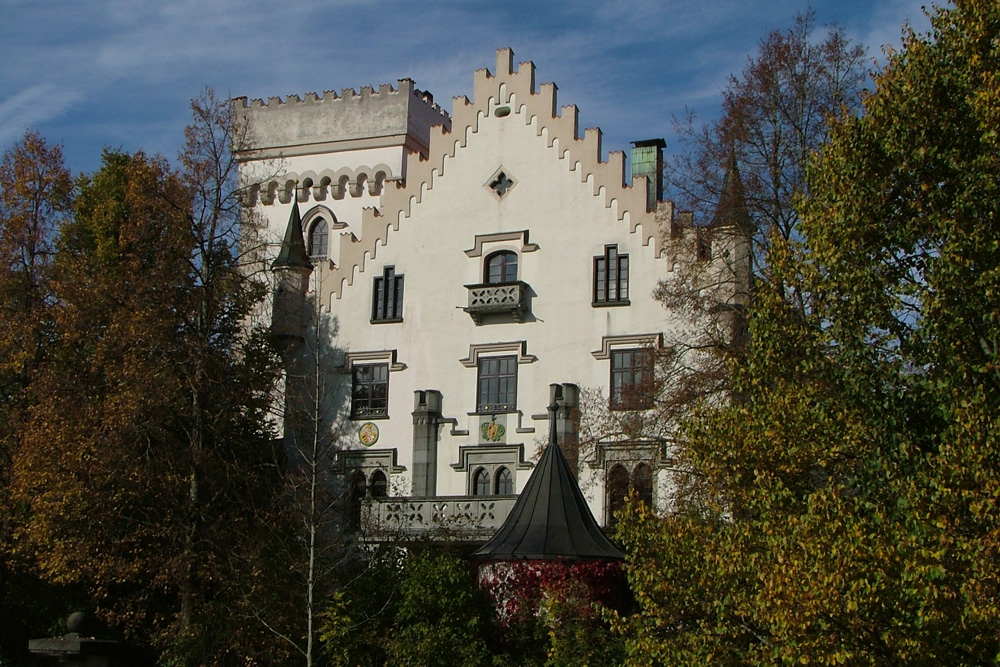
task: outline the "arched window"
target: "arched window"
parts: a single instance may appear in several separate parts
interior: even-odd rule
[[[386,475],[380,470],[376,470],[372,473],[370,482],[371,492],[371,496],[375,498],[383,498],[388,496],[388,487]]]
[[[329,230],[327,221],[323,218],[319,217],[313,223],[310,229],[309,234],[308,253],[311,258],[325,258],[328,254],[328,248]]]
[[[511,495],[514,493],[512,476],[509,470],[505,467],[501,467],[496,472],[495,493],[498,495]]]
[[[617,522],[617,516],[619,512],[623,507],[629,491],[629,474],[625,467],[619,464],[615,464],[609,471],[607,477],[606,489],[607,497],[607,518],[606,523],[608,527],[613,527]]]
[[[652,470],[650,466],[644,463],[639,463],[633,471],[632,487],[635,491],[640,501],[644,503],[649,507],[653,507],[653,479]]]
[[[486,258],[485,267],[484,283],[491,284],[511,283],[517,281],[517,269],[518,257],[515,252],[507,250],[501,250],[490,255]]]
[[[490,474],[486,469],[481,468],[475,472],[473,480],[473,495],[490,495],[491,486],[490,483]]]
[[[366,478],[363,472],[356,470],[353,475],[351,489],[351,501],[350,524],[352,528],[356,529],[360,527],[361,511],[362,502],[367,494],[367,487]]]

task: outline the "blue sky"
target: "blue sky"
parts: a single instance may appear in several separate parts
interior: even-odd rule
[[[0,0],[0,148],[7,148],[30,127],[63,147],[68,166],[75,172],[95,170],[103,146],[176,156],[188,117],[188,101],[208,85],[224,96],[271,97],[392,83],[407,76],[450,111],[452,96],[472,94],[472,72],[479,68],[495,69],[495,48],[512,46],[516,61],[533,60],[539,82],[556,81],[560,104],[577,104],[582,127],[602,127],[605,150],[627,150],[631,140],[662,137],[675,148],[672,118],[691,108],[704,120],[717,114],[727,77],[741,70],[769,30],[791,27],[796,13],[813,8],[818,26],[834,22],[844,27],[849,38],[868,47],[873,62],[882,58],[882,45],[898,45],[904,21],[923,31],[929,27],[921,7],[927,0],[561,0],[526,2],[519,0],[286,0],[266,3],[227,0]]]

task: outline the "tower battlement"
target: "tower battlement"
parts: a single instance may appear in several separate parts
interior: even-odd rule
[[[231,100],[236,123],[248,123],[250,130],[251,144],[244,153],[253,153],[253,159],[283,157],[335,150],[402,145],[425,154],[431,127],[438,125],[450,130],[451,120],[447,112],[434,102],[430,94],[415,88],[412,79],[399,79],[396,88],[389,84],[382,84],[377,91],[370,86],[362,87],[359,94],[352,88],[343,89],[339,95],[334,91],[326,91],[321,95],[308,92],[303,100],[297,95],[248,100],[245,96]]]

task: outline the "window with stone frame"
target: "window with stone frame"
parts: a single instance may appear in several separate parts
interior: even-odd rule
[[[610,408],[616,410],[640,410],[652,407],[653,399],[653,352],[647,348],[611,350]]]
[[[617,524],[618,516],[630,494],[634,492],[639,502],[643,503],[648,507],[653,508],[653,470],[647,463],[637,463],[631,473],[624,463],[616,463],[608,470],[605,487],[606,499],[606,527],[613,527]]]
[[[309,241],[308,246],[308,253],[311,258],[326,258],[328,254],[329,228],[326,220],[322,217],[317,217],[311,226],[308,237]]]
[[[350,513],[348,519],[349,524],[351,528],[356,530],[360,527],[362,511],[362,504],[367,495],[367,481],[363,471],[357,470],[353,472],[351,479],[351,496]]]
[[[484,283],[489,284],[501,284],[517,282],[518,276],[518,257],[517,253],[509,250],[502,250],[493,253],[487,256],[484,263]]]
[[[473,478],[472,493],[477,496],[490,495],[491,491],[490,476],[489,471],[484,468],[480,468],[476,470]]]
[[[371,318],[371,322],[398,322],[402,320],[403,289],[403,276],[395,274],[394,266],[388,266],[383,269],[383,274],[374,278],[373,285],[373,298]]]
[[[505,413],[514,412],[516,408],[517,356],[499,356],[479,358],[478,366],[477,413],[484,414]]]
[[[496,495],[511,495],[514,493],[513,484],[513,477],[510,470],[504,466],[496,470],[496,477],[494,489]]]
[[[386,362],[378,364],[357,364],[352,367],[352,391],[351,418],[383,418],[388,417],[388,400],[389,366]]]
[[[384,498],[388,496],[388,481],[384,472],[380,470],[376,470],[371,473],[370,488],[370,493],[372,498]]]
[[[628,495],[630,483],[628,470],[622,464],[615,464],[608,472],[605,485],[606,495],[606,526],[610,528],[616,525],[619,512],[623,508]]]
[[[594,277],[592,301],[594,306],[615,305],[628,305],[629,279],[629,254],[619,254],[617,245],[606,245],[604,255],[594,257]]]

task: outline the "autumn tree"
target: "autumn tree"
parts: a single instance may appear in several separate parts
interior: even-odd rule
[[[23,434],[28,411],[33,404],[32,383],[47,354],[51,331],[51,311],[50,270],[58,230],[72,206],[73,183],[58,147],[50,146],[36,133],[30,131],[0,158],[0,514],[0,606],[3,612],[0,634],[0,645],[8,645],[8,639],[19,640],[28,629],[25,623],[32,609],[39,610],[44,608],[37,591],[30,593],[23,587],[33,585],[32,577],[11,563],[10,535],[15,522],[15,508],[9,504],[7,495],[11,461]],[[25,604],[33,596],[32,605]]]
[[[775,239],[766,262],[770,280],[808,296],[810,308],[804,311],[777,289],[761,290],[751,309],[749,354],[733,371],[740,401],[708,407],[685,425],[680,453],[688,473],[689,500],[674,517],[660,518],[639,508],[627,513],[620,533],[628,547],[627,569],[643,613],[618,620],[634,663],[719,664],[994,664],[998,651],[998,531],[997,396],[998,282],[997,205],[1000,176],[997,135],[1000,8],[993,2],[971,0],[934,13],[930,35],[906,33],[902,49],[892,54],[861,114],[836,121],[818,161],[809,168],[807,195],[799,208],[801,237]]]
[[[683,413],[693,401],[729,389],[725,358],[739,353],[745,340],[744,311],[756,282],[774,280],[765,270],[771,240],[794,238],[799,222],[795,200],[808,193],[806,170],[810,157],[822,148],[834,120],[857,112],[868,77],[865,49],[849,41],[839,26],[818,27],[812,12],[797,15],[793,27],[768,33],[740,75],[732,75],[724,92],[720,117],[699,125],[692,113],[677,121],[681,148],[665,166],[666,189],[680,210],[689,210],[697,229],[670,239],[677,258],[673,280],[660,284],[655,295],[666,308],[689,317],[693,326],[666,345],[671,354],[660,362],[670,382],[660,401],[671,413]],[[797,300],[802,294],[789,290],[785,298]]]
[[[277,456],[266,420],[277,363],[264,332],[244,327],[247,314],[263,293],[262,287],[241,271],[240,226],[245,223],[238,206],[227,105],[206,97],[193,104],[194,119],[177,172],[159,158],[108,152],[99,172],[81,181],[73,221],[64,225],[54,267],[55,341],[50,364],[37,382],[39,399],[15,467],[15,494],[31,510],[20,535],[22,549],[34,558],[41,573],[50,580],[86,584],[105,619],[157,646],[165,658],[183,664],[225,664],[228,649],[241,645],[240,661],[260,639],[236,623],[234,591],[229,586],[235,561],[227,549],[258,529],[256,503],[268,503],[277,486]]]
[[[716,218],[720,202],[725,198],[727,173],[735,165],[739,172],[747,214],[752,230],[756,257],[763,259],[771,234],[784,239],[792,238],[799,221],[794,200],[809,191],[805,172],[811,155],[824,145],[834,120],[857,112],[868,76],[865,49],[849,41],[840,26],[817,27],[813,12],[797,15],[793,28],[769,32],[740,75],[732,75],[723,94],[722,112],[718,119],[699,125],[691,114],[678,121],[682,150],[666,165],[666,181],[671,195],[682,209],[691,209],[702,225]]]
[[[670,442],[678,424],[699,402],[729,400],[733,391],[730,362],[744,353],[747,337],[746,310],[760,282],[773,283],[776,274],[766,271],[770,243],[798,238],[799,219],[793,202],[809,191],[805,175],[809,158],[821,148],[835,119],[856,113],[866,78],[863,48],[850,44],[840,27],[817,28],[812,12],[797,16],[792,29],[771,31],[741,74],[732,76],[723,94],[722,112],[719,119],[699,125],[691,114],[679,122],[682,149],[666,164],[664,176],[680,213],[665,243],[672,276],[658,284],[653,295],[680,325],[663,337],[662,346],[649,350],[650,367],[641,386],[631,387],[638,410],[612,410],[595,400],[584,410],[584,445],[615,439]],[[808,309],[801,291],[768,284],[800,308]]]

